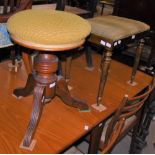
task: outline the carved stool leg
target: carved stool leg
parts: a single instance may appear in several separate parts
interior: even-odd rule
[[[34,90],[34,105],[32,111],[30,122],[29,122],[27,130],[24,137],[23,144],[24,147],[29,147],[31,142],[32,137],[34,133],[39,120],[39,116],[40,117],[43,105],[42,96],[43,98],[43,92],[45,88],[46,87],[38,84],[37,84]]]
[[[35,84],[32,72],[32,68],[33,68],[32,66],[31,59],[29,54],[25,52],[22,52],[22,56],[26,70],[27,74],[28,74],[28,78],[26,84],[24,88],[18,88],[13,91],[13,96],[14,96],[18,98],[24,97],[28,96],[32,94],[34,89],[34,84]]]
[[[56,87],[56,94],[54,94],[61,98],[62,101],[66,104],[72,107],[78,108],[79,110],[84,111],[86,110],[87,112],[89,109],[89,108],[85,101],[81,100],[77,98],[71,97],[70,93],[69,92],[67,84],[64,78],[60,76],[59,75]]]
[[[133,84],[134,80],[135,80],[135,76],[137,71],[140,59],[142,51],[143,51],[144,44],[144,40],[142,38],[139,42],[139,44],[136,51],[136,55],[133,68],[131,76],[129,83],[132,84]]]
[[[14,96],[20,99],[21,97],[25,97],[31,95],[33,93],[34,87],[34,83],[35,85],[33,74],[29,74],[28,77],[26,84],[24,88],[18,88],[13,91],[13,96]]]
[[[55,73],[57,69],[57,66],[58,60],[54,55],[48,54],[40,54],[35,58],[34,62],[34,66],[36,73],[34,74],[34,78],[36,82],[36,85],[34,91],[34,98],[33,102],[34,104],[32,112],[31,117],[26,133],[24,137],[23,144],[24,147],[29,147],[36,128],[39,121],[44,101],[44,99],[55,96],[54,95],[54,92],[53,94],[49,94],[52,93],[51,88],[53,88],[57,79]]]
[[[99,86],[97,100],[97,105],[98,107],[101,103],[104,90],[105,84],[107,79],[108,73],[110,66],[112,53],[112,49],[107,48],[105,52],[104,51],[103,56],[101,64],[101,74]]]

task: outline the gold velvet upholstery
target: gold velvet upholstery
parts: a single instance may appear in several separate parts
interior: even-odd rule
[[[14,15],[8,20],[7,25],[8,30],[10,34],[14,37],[27,42],[35,44],[46,45],[59,45],[75,43],[79,41],[84,40],[87,35],[89,35],[91,28],[90,24],[85,20],[78,16],[73,14],[64,12],[62,11],[58,11],[46,9],[35,9],[33,10],[28,10],[20,12]]]
[[[138,34],[138,33],[146,31],[150,29],[150,26],[146,24],[139,21],[134,20],[122,17],[114,16],[109,15],[109,16],[96,17],[88,20],[90,22],[92,29],[91,33],[101,37],[104,39],[102,40],[109,41],[110,43],[114,43],[113,42],[130,36]]]

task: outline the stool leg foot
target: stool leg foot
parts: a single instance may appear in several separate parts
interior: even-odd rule
[[[18,98],[25,97],[31,95],[33,91],[34,87],[34,79],[32,74],[29,74],[28,77],[26,84],[24,88],[18,88],[13,91],[13,96],[17,97]]]
[[[36,87],[35,85],[34,94],[33,109],[31,114],[31,118],[29,122],[27,130],[25,134],[23,142],[23,146],[28,147],[29,147],[30,143],[31,143],[32,137],[34,133],[38,123],[42,110],[43,106],[43,102],[42,100],[43,94],[45,87],[46,86],[37,85]]]
[[[34,76],[35,82],[36,84],[34,88],[33,99],[33,107],[30,120],[24,137],[23,144],[24,147],[29,147],[36,128],[40,118],[44,103],[45,99],[48,98],[53,97],[53,95],[54,91],[51,91],[54,86],[55,86],[55,82],[57,79],[55,73],[57,69],[57,66],[58,60],[54,55],[46,54],[38,54],[35,59],[34,62],[34,66],[35,72]]]
[[[144,44],[144,40],[142,38],[139,42],[139,44],[136,51],[136,55],[133,68],[130,80],[131,85],[134,81],[135,79],[135,77],[139,63],[142,51],[143,51]]]
[[[55,96],[56,95],[61,98],[61,99],[65,104],[70,106],[73,107],[78,108],[78,109],[83,111],[84,110],[89,110],[89,108],[85,101],[81,100],[77,98],[71,97],[70,93],[69,92],[67,84],[64,78],[63,77],[59,77],[59,81],[58,79],[56,87],[56,92]]]
[[[103,93],[104,92],[105,84],[107,79],[108,73],[110,66],[112,53],[112,49],[106,49],[106,50],[103,54],[103,56],[101,64],[101,74],[99,86],[97,100],[97,105],[101,104]]]

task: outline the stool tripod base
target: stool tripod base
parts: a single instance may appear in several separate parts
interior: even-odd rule
[[[55,73],[57,69],[57,64],[58,60],[57,57],[51,54],[38,54],[38,55],[35,60],[34,65],[35,63],[34,69],[35,67],[35,74],[29,74],[27,82],[25,87],[20,89],[15,89],[13,93],[13,95],[17,97],[18,98],[25,97],[31,95],[33,91],[33,108],[31,114],[30,120],[23,140],[23,147],[21,148],[28,148],[31,146],[31,142],[35,133],[35,131],[39,122],[42,112],[44,106],[47,98],[49,103],[55,96],[57,96],[68,106],[73,107],[79,109],[80,112],[88,112],[89,108],[85,101],[71,96],[68,87],[66,80],[61,76],[56,76]]]

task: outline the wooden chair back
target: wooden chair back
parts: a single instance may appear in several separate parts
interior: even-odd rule
[[[9,17],[13,14],[19,11],[31,8],[32,6],[32,0],[1,0],[0,3],[0,22],[6,22]]]
[[[88,10],[89,12],[89,13],[88,17],[85,18],[92,18],[94,15],[95,10],[96,12],[96,8],[98,1],[99,0],[90,0],[88,4],[87,12]],[[56,10],[60,10],[64,11],[65,9],[65,5],[69,4],[68,3],[68,1],[66,0],[57,0],[56,3]]]
[[[103,144],[103,149],[102,153],[107,153],[113,146],[120,136],[121,133],[125,124],[125,122],[128,118],[132,117],[132,116],[137,114],[137,112],[139,112],[147,99],[151,93],[155,86],[155,78],[153,75],[153,78],[150,84],[145,88],[143,92],[139,93],[137,96],[129,98],[126,94],[120,104],[119,108],[116,112],[112,118],[112,119],[109,124],[106,131],[104,145]]]

